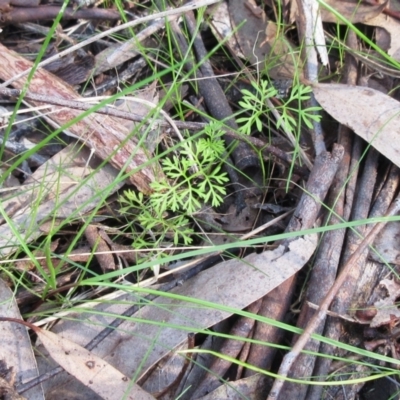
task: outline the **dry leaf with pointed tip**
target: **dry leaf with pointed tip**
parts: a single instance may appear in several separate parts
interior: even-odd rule
[[[314,95],[321,106],[334,118],[340,123],[349,127],[358,135],[369,143],[382,154],[398,166],[400,166],[400,103],[387,95],[370,88],[340,84],[314,84],[313,89]]]
[[[131,376],[140,366],[142,375],[165,355],[186,340],[188,331],[196,331],[205,329],[229,317],[232,313],[227,311],[166,297],[161,296],[135,314],[135,322],[126,322],[95,349],[95,353],[117,368],[126,375]],[[171,293],[238,309],[242,309],[265,295],[301,269],[314,252],[317,242],[317,235],[309,235],[302,238],[298,238],[289,244],[289,250],[281,246],[275,249],[258,254],[254,253],[242,259],[232,259],[221,263],[203,272],[174,289]],[[101,330],[101,326],[107,326],[112,320],[111,315],[115,314],[120,315],[130,304],[139,303],[142,297],[133,293],[109,304],[104,303],[95,307],[97,313],[82,313],[69,316],[70,321],[63,320],[52,329],[75,342],[83,345],[87,343]],[[49,381],[44,385],[55,386],[60,384],[69,377],[61,375],[56,382]],[[38,362],[42,372],[46,372],[50,366],[39,358]],[[82,388],[76,383],[75,392],[81,392]],[[146,321],[157,321],[158,323],[146,323]]]
[[[66,371],[99,395],[104,399],[115,400],[115,399],[148,400],[154,400],[153,396],[143,390],[137,385],[131,382],[129,378],[112,366],[86,349],[76,344],[49,331],[38,328],[36,332],[43,345],[47,350],[52,358]]]

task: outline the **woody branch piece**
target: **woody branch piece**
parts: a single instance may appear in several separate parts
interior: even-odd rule
[[[285,355],[278,372],[279,377],[275,381],[267,400],[273,400],[278,399],[285,380],[291,367],[296,360],[298,356],[305,346],[315,330],[325,318],[329,307],[341,286],[345,281],[348,274],[358,259],[373,241],[385,225],[386,220],[375,225],[346,263],[335,282],[320,305],[317,313],[312,318],[304,331],[295,344],[290,352]],[[398,213],[400,209],[400,194],[392,204],[385,216],[386,218],[394,215]]]
[[[77,138],[92,148],[101,159],[109,161],[116,168],[130,173],[130,182],[137,186],[140,191],[150,193],[150,184],[155,178],[155,170],[150,166],[143,166],[148,160],[147,154],[132,140],[128,129],[123,125],[123,121],[118,118],[93,113],[80,120],[68,128],[68,133]],[[43,96],[58,97],[67,100],[75,100],[80,97],[71,87],[52,74],[42,69],[37,69],[29,84],[29,89]],[[0,52],[2,56],[2,62],[0,66],[0,78],[4,80],[10,79],[11,77],[32,67],[32,63],[0,44]],[[63,126],[80,115],[78,110],[54,106],[54,112],[46,118],[55,126]],[[25,77],[13,83],[15,87],[22,90],[26,82]],[[37,101],[31,101],[35,106],[44,104]]]
[[[0,9],[0,21],[1,25],[5,25],[15,23],[31,22],[41,20],[52,20],[56,18],[60,11],[61,7],[57,6],[53,6],[45,5],[47,6],[29,7],[9,7],[5,9]],[[118,11],[105,9],[93,8],[75,10],[69,6],[63,13],[63,19],[69,20],[74,19],[103,20],[116,20],[121,19],[121,15]]]

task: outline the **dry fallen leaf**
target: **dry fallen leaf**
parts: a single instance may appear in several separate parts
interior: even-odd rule
[[[277,24],[272,21],[268,20],[263,9],[257,6],[255,1],[230,0],[228,6],[231,23],[233,30],[235,30],[235,37],[245,58],[249,60],[252,64],[265,64],[268,68],[268,75],[273,79],[292,79],[295,74],[302,74],[302,71],[296,67],[293,55],[293,50],[287,38],[284,37]]]
[[[89,351],[78,345],[49,331],[38,328],[36,332],[43,345],[47,350],[52,358],[67,372],[99,395],[104,399],[114,400],[118,399],[145,400],[154,400],[153,396],[143,390],[137,385],[132,383],[130,379],[115,368]]]
[[[229,317],[232,313],[214,308],[206,307],[183,301],[160,296],[150,304],[142,308],[135,316],[137,323],[126,322],[95,349],[96,354],[118,368],[124,375],[131,376],[140,366],[142,375],[169,352],[186,340],[187,333],[205,329]],[[317,241],[316,235],[296,239],[291,243],[287,252],[283,246],[270,251],[266,251],[260,254],[252,254],[242,259],[233,259],[223,262],[191,279],[172,291],[176,295],[185,296],[239,309],[243,309],[275,288],[302,268],[314,252]],[[70,315],[70,321],[64,320],[55,326],[53,330],[76,343],[86,345],[101,329],[113,320],[109,315],[122,313],[129,305],[139,302],[141,297],[130,293],[112,304],[104,303],[95,307],[97,313],[85,313]],[[50,388],[61,385],[68,377],[58,377],[56,382],[45,382]],[[47,363],[39,358],[38,361],[41,372],[46,372],[49,367]],[[75,392],[80,392],[84,389],[77,383]],[[157,321],[147,324],[146,321]],[[179,330],[179,326],[185,327]]]
[[[364,87],[339,84],[314,84],[313,89],[314,95],[321,106],[334,118],[340,123],[349,127],[358,135],[365,140],[396,165],[400,167],[400,103],[392,98],[376,90]]]
[[[38,376],[38,372],[35,358],[32,349],[30,338],[25,326],[11,322],[1,322],[0,335],[0,359],[6,364],[5,368],[12,368],[16,376],[17,383],[30,381]],[[0,278],[0,316],[18,319],[22,319],[13,293],[3,280]],[[44,400],[44,395],[41,385],[37,385],[23,394],[30,400]]]

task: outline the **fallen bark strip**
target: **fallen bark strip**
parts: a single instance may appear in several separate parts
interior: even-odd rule
[[[344,215],[349,215],[349,219],[355,202],[357,182],[359,173],[359,167],[362,151],[362,144],[360,139],[355,134],[354,138],[349,172],[351,174],[349,183],[346,189],[346,197],[344,209]],[[325,358],[317,358],[314,369],[314,374],[318,371],[328,371],[332,360]],[[312,386],[308,389],[307,398],[318,400],[321,398],[323,387],[317,386]],[[336,328],[331,330],[332,325],[328,317],[324,330],[324,335],[327,337],[334,337],[339,338]],[[333,354],[334,349],[335,348],[324,343],[321,343],[319,352],[326,355]],[[317,374],[317,376],[327,376],[322,373],[321,374]]]
[[[146,153],[131,139],[129,131],[118,118],[96,114],[92,113],[69,127],[66,133],[77,138],[92,148],[101,159],[109,161],[116,169],[132,173],[129,181],[146,194],[151,192],[150,183],[154,180],[156,175],[161,173],[156,167],[148,166],[142,166],[150,160]],[[80,97],[71,87],[44,69],[37,69],[29,84],[30,89],[40,95],[47,96],[60,97],[66,100],[75,100]],[[6,80],[32,67],[32,63],[19,55],[11,51],[0,43],[0,52],[2,56],[2,62],[0,66],[0,78]],[[79,112],[75,110],[56,107],[56,111],[47,118],[57,126],[63,126],[79,116]],[[23,89],[26,84],[26,78],[21,78],[13,84],[19,89]],[[31,101],[36,105],[42,105],[40,101]]]
[[[220,354],[226,355],[232,358],[237,358],[246,342],[236,339],[237,338],[247,338],[255,323],[255,320],[248,317],[241,316],[233,325],[229,333],[232,338],[230,339],[226,339],[218,350]],[[199,383],[198,388],[194,387],[189,396],[194,399],[202,397],[216,389],[221,384],[220,377],[224,377],[229,369],[232,365],[231,361],[220,358],[215,358],[203,380]],[[259,299],[248,307],[247,307],[246,311],[254,314],[257,314],[261,305],[261,299]]]
[[[377,217],[385,214],[394,198],[399,184],[399,169],[393,165],[389,175],[368,217]],[[324,336],[338,341],[343,334],[343,322],[336,318],[328,318],[324,334]],[[321,357],[316,360],[313,376],[327,376],[330,372],[332,361],[329,357]],[[347,308],[341,307],[346,299],[347,293],[340,291],[337,296],[338,302],[335,301],[332,311],[337,315],[343,315],[347,314]],[[309,387],[307,399],[314,400],[319,400],[325,387],[317,385]],[[334,354],[336,348],[325,343],[321,343],[319,352],[325,355],[329,355]],[[360,258],[358,264],[362,266],[362,280],[366,279],[365,263],[367,262],[368,252],[365,252]],[[353,303],[359,304],[364,304],[359,296],[355,297],[351,294],[353,298]],[[374,279],[379,279],[380,274],[376,271]],[[370,227],[365,232],[366,235],[371,228]],[[363,293],[362,298],[368,293]]]
[[[345,229],[338,229],[324,233],[322,240],[315,258],[305,299],[296,326],[304,329],[316,311],[309,307],[308,303],[320,304],[334,282],[336,277],[346,233]],[[349,128],[341,124],[338,135],[338,143],[344,147],[344,156],[341,162],[336,176],[330,191],[328,203],[333,208],[334,214],[329,216],[327,224],[332,225],[349,220],[354,196],[354,189],[357,178],[357,171],[351,170],[350,166],[352,150],[353,134]],[[312,376],[316,359],[316,355],[301,353],[290,371],[289,377],[300,378],[306,376]],[[309,386],[292,382],[285,382],[281,395],[282,398],[295,398],[299,400],[308,399]],[[346,69],[347,83],[355,85],[357,77],[357,62],[348,54],[346,61],[347,71]],[[304,348],[311,352],[318,352],[320,345],[318,341],[311,339]],[[322,334],[325,324],[321,324],[315,332]],[[349,34],[348,42],[356,39]],[[349,170],[353,174],[349,180]],[[293,337],[293,345],[298,336]]]
[[[306,297],[307,301],[303,305],[297,324],[298,327],[305,328],[308,322],[315,313],[315,309],[310,309],[308,302],[315,304],[320,304],[326,294],[334,282],[341,255],[346,229],[328,231],[323,237],[313,266],[307,293]],[[334,211],[346,221],[349,219],[343,215],[344,193],[342,183],[346,180],[349,160],[349,146],[347,146],[346,156],[338,169],[338,174],[341,174],[343,179],[339,179],[336,186],[333,191],[329,204],[335,203]],[[316,358],[314,355],[302,353],[290,371],[290,377],[295,377],[312,376]],[[284,388],[281,394],[281,398],[295,398],[299,400],[307,399],[307,394],[308,386],[291,382],[285,382]],[[318,341],[311,339],[307,345],[306,350],[317,352],[320,344]],[[338,217],[332,216],[329,221],[329,226],[341,222]],[[324,327],[324,322],[318,328],[316,333],[322,334]],[[337,195],[341,191],[342,195],[338,200]]]

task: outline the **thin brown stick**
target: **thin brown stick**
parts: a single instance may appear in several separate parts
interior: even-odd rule
[[[60,12],[61,8],[60,6],[43,5],[45,6],[29,7],[13,7],[5,12],[0,12],[0,16],[2,24],[10,24],[28,22],[34,21],[51,20],[55,19]],[[86,8],[76,9],[69,7],[64,10],[62,18],[65,20],[77,19],[98,20],[117,20],[121,19],[121,15],[117,10],[94,8]]]
[[[96,104],[85,102],[83,97],[76,100],[61,98],[63,97],[45,95],[28,91],[23,94],[25,100],[38,102],[65,107],[78,110],[86,111],[94,108]],[[111,106],[104,106],[95,111],[100,114],[113,116],[136,122],[143,122],[146,118],[145,116],[121,110]],[[203,129],[208,124],[202,123],[190,122],[174,121],[176,126],[181,129],[188,129],[199,130]],[[0,88],[0,95],[8,98],[17,99],[22,94],[22,90],[16,89]],[[169,122],[162,120],[153,121],[161,126],[170,126]]]
[[[28,91],[24,93],[24,100],[65,107],[72,109],[86,111],[91,109],[96,105],[84,102],[82,98],[77,100],[67,99],[57,96],[44,95],[36,92]],[[271,156],[276,157],[287,164],[290,164],[294,161],[290,155],[277,147],[270,145],[258,138],[247,136],[242,136],[233,131],[226,131],[225,135],[233,139],[245,142],[263,150],[267,157]],[[135,122],[142,122],[148,117],[129,112],[120,110],[111,106],[103,106],[95,113],[112,116]],[[179,129],[200,130],[204,129],[209,124],[200,122],[181,121],[173,120],[173,124]],[[8,89],[0,87],[0,96],[15,99],[21,95],[22,91],[18,89]],[[152,123],[160,126],[167,127],[171,127],[171,122],[160,119],[153,119]],[[300,167],[296,165],[293,171],[303,176],[308,174],[308,170],[304,167]]]
[[[286,378],[292,365],[295,361],[300,353],[307,343],[314,331],[325,318],[328,308],[342,285],[345,281],[348,274],[362,254],[373,241],[385,225],[387,221],[383,221],[376,224],[354,252],[351,256],[346,264],[343,268],[335,282],[320,305],[317,313],[312,318],[304,331],[295,344],[290,352],[286,354],[280,367],[278,373],[280,377],[276,379],[267,400],[273,400],[277,399]],[[386,218],[395,215],[400,209],[400,194],[395,200],[384,217]]]

